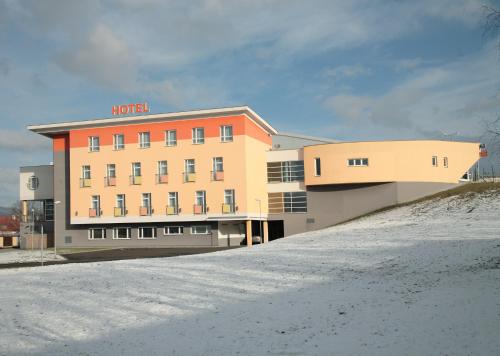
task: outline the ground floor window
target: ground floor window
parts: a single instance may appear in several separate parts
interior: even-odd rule
[[[106,237],[106,229],[102,228],[92,228],[88,230],[88,238],[92,240],[97,239],[105,239]]]
[[[307,212],[307,192],[285,192],[283,198],[284,196],[283,206],[284,204],[284,212],[289,213],[303,213]]]
[[[192,226],[191,229],[191,234],[210,234],[211,232],[211,227],[208,225],[200,225],[196,226]]]
[[[138,229],[139,233],[138,238],[141,239],[152,239],[156,238],[156,228],[154,227],[141,227]]]
[[[113,239],[130,239],[131,235],[131,229],[129,228],[114,228],[113,231]]]
[[[164,235],[179,235],[183,234],[183,227],[181,226],[167,226],[165,227],[164,228]]]

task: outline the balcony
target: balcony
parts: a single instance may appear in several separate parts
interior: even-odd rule
[[[139,209],[139,215],[142,216],[149,216],[153,213],[153,209],[149,206],[140,206]]]
[[[225,214],[234,214],[236,210],[235,204],[222,204],[222,213]]]
[[[102,216],[101,215],[101,213],[100,209],[89,208],[89,217],[93,218],[98,217]]]
[[[224,171],[211,171],[211,175],[212,181],[223,181],[224,179]]]
[[[87,187],[91,187],[91,179],[89,178],[80,178],[80,187],[82,188]]]
[[[181,210],[177,207],[179,206],[166,206],[166,214],[169,215],[178,215],[180,211]]]
[[[168,175],[164,174],[166,175],[160,174],[156,174],[156,183],[159,184],[167,184],[168,182]]]
[[[130,175],[129,178],[130,185],[141,185],[142,183],[142,176],[132,175]]]
[[[206,214],[208,210],[208,207],[205,205],[196,205],[196,203],[193,207],[193,213],[196,215],[202,214]]]
[[[115,207],[114,210],[114,216],[117,217],[125,216],[127,212],[125,208],[123,207]]]
[[[106,187],[111,186],[116,186],[116,177],[104,177],[104,184]]]
[[[191,173],[183,172],[183,180],[185,183],[188,182],[195,182],[196,180],[196,173]]]

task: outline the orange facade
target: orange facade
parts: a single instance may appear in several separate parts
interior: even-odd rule
[[[113,223],[188,220],[203,220],[211,217],[236,218],[254,217],[267,212],[266,169],[266,151],[271,148],[271,136],[244,115],[231,116],[91,128],[70,130],[67,144],[62,137],[54,137],[54,151],[69,147],[70,167],[70,214],[72,223]],[[125,194],[126,215],[122,217],[115,217],[116,199],[117,194]],[[172,216],[167,206],[169,192],[177,192],[179,213]],[[196,209],[196,191],[205,191],[207,211],[202,214]],[[152,214],[146,214],[141,210],[143,193],[151,193]],[[192,144],[192,128],[204,128],[204,144]],[[233,137],[231,142],[221,142],[220,126],[232,126]],[[176,146],[166,146],[164,132],[168,130],[177,130],[177,142]],[[234,190],[234,211],[229,211],[224,207],[226,190]],[[185,170],[185,160],[195,160],[195,174],[186,182]],[[140,149],[138,139],[140,132],[150,132],[150,147]],[[113,144],[113,134],[124,134],[124,149],[115,150]],[[99,136],[99,150],[94,152],[89,151],[89,136]],[[214,157],[222,158],[223,171],[214,176]],[[92,210],[92,196],[99,196],[101,215]],[[132,180],[134,162],[139,162],[141,167],[140,179]],[[166,161],[168,174],[159,176],[158,161]],[[106,167],[114,164],[116,174],[110,183]],[[90,178],[85,180],[82,171],[84,166],[90,167]]]

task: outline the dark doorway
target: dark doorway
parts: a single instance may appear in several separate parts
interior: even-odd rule
[[[272,221],[268,221],[269,237],[269,241],[275,240],[284,237],[284,224],[283,220],[274,220]]]

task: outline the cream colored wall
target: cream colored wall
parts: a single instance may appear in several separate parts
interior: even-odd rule
[[[459,179],[479,158],[478,143],[438,141],[391,141],[342,143],[308,146],[304,148],[305,184],[310,185],[352,183],[381,182],[397,181],[457,183]],[[369,158],[369,167],[348,167],[347,160],[351,158]],[[314,160],[318,156],[321,160],[321,177],[314,176]],[[432,156],[438,156],[438,167],[432,166]],[[443,157],[448,157],[448,169],[443,166]]]
[[[126,194],[127,216],[138,216],[142,193],[152,193],[153,215],[165,216],[165,210],[168,200],[168,192],[178,191],[179,197],[179,205],[182,215],[192,215],[196,190],[205,190],[210,214],[220,214],[224,196],[224,189],[235,189],[236,203],[239,209],[238,213],[246,212],[248,208],[247,180],[241,178],[247,162],[250,168],[255,166],[256,157],[260,157],[265,168],[265,148],[257,140],[241,135],[234,137],[234,141],[229,143],[221,143],[219,138],[205,138],[205,144],[195,145],[189,140],[180,140],[176,147],[165,147],[163,142],[152,142],[149,149],[140,149],[137,144],[127,144],[124,150],[114,151],[112,146],[101,146],[100,152],[88,152],[87,147],[70,149],[71,211],[72,222],[84,222],[88,216],[92,195],[100,195],[103,218],[112,218],[116,194]],[[212,158],[218,156],[224,157],[224,181],[211,181]],[[196,165],[196,182],[183,184],[184,160],[194,158]],[[169,184],[155,184],[158,160],[168,160]],[[132,162],[141,162],[142,185],[128,185]],[[91,165],[92,184],[91,188],[79,188],[82,165]],[[117,185],[113,187],[105,187],[106,165],[110,163],[116,164]],[[244,145],[249,145],[249,149],[256,151],[248,162],[244,158],[248,151]],[[259,185],[249,183],[253,195]],[[265,177],[260,167],[258,175]],[[253,200],[250,206],[251,210],[255,211]],[[262,190],[264,195],[266,186]]]
[[[261,213],[264,218],[267,214],[268,209],[267,190],[267,152],[271,147],[267,144],[246,135],[245,155],[241,159],[246,162],[244,175],[243,176],[246,183],[246,199],[248,212],[256,217]],[[255,199],[260,199],[261,209],[259,213],[259,202]]]

